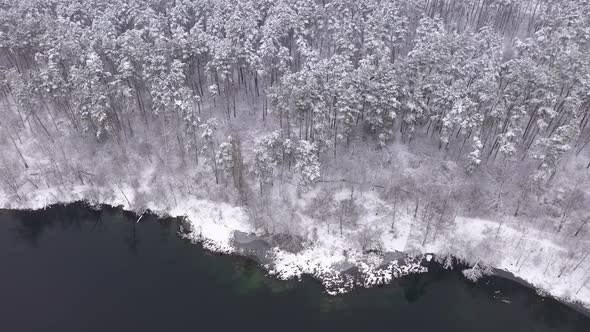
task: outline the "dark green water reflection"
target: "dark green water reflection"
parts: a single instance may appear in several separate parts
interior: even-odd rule
[[[181,239],[177,234],[178,227],[175,221],[144,217],[139,225],[134,222],[138,217],[110,207],[97,211],[76,204],[34,212],[0,211],[0,331],[327,331],[434,331],[438,332],[481,331],[590,331],[590,319],[554,301],[536,296],[534,292],[510,281],[494,278],[475,285],[467,282],[457,273],[434,268],[430,273],[403,278],[384,288],[357,291],[342,297],[327,297],[317,282],[310,280],[285,282],[266,277],[256,264],[240,258],[211,254]]]

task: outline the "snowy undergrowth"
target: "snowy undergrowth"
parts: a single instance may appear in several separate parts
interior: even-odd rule
[[[555,236],[536,229],[518,229],[517,224],[507,222],[501,223],[482,219],[457,217],[451,228],[444,230],[424,241],[421,235],[423,231],[408,209],[400,209],[392,232],[391,221],[391,207],[371,191],[357,193],[354,201],[361,206],[363,211],[355,225],[340,229],[336,223],[319,222],[298,211],[299,224],[290,231],[304,239],[304,249],[295,253],[276,248],[272,249],[273,262],[265,266],[270,274],[282,279],[299,278],[303,275],[310,275],[320,280],[330,294],[344,293],[356,286],[368,287],[388,283],[395,277],[427,271],[420,263],[424,257],[431,259],[430,252],[440,258],[451,255],[468,263],[498,268],[510,272],[545,292],[564,301],[578,303],[590,308],[590,288],[584,285],[587,280],[586,272],[588,262],[578,261],[578,255],[565,249],[557,243]],[[149,183],[143,183],[133,191],[131,186],[122,185],[100,188],[85,186],[31,190],[19,202],[4,194],[0,195],[0,207],[15,209],[42,209],[51,204],[66,203],[83,200],[98,204],[107,204],[138,212],[148,209],[159,215],[185,218],[190,223],[191,232],[185,236],[192,241],[202,243],[207,250],[224,253],[239,253],[232,244],[234,230],[262,235],[262,230],[255,229],[242,208],[223,203],[189,197],[177,197],[174,204],[153,200],[138,208],[134,201],[138,192],[151,190]],[[408,253],[410,257],[400,262],[386,259],[384,253],[401,252]],[[363,233],[379,237],[371,243],[379,248],[363,248]],[[297,201],[298,209],[303,210],[314,193],[310,193]],[[344,190],[334,196],[338,200],[344,200],[351,193]]]

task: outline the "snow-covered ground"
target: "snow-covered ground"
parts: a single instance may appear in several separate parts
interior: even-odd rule
[[[342,271],[356,268],[361,278],[360,284],[367,287],[390,282],[392,278],[426,270],[419,264],[423,258],[430,260],[433,254],[441,260],[450,255],[471,264],[475,263],[508,271],[537,287],[540,292],[549,294],[566,302],[577,302],[590,309],[590,283],[588,283],[590,259],[586,260],[583,252],[570,252],[558,244],[559,238],[554,235],[531,227],[520,229],[516,220],[508,220],[502,223],[494,221],[457,216],[451,226],[439,231],[432,231],[430,236],[424,241],[424,229],[408,209],[400,208],[395,221],[395,231],[391,232],[391,206],[380,199],[374,191],[356,193],[355,202],[364,208],[355,226],[342,228],[342,233],[337,225],[314,220],[300,211],[297,225],[290,231],[303,239],[303,250],[291,252],[277,248],[272,248],[272,263],[265,266],[271,274],[284,279],[295,278],[308,274],[320,279],[332,294],[345,292],[359,284]],[[138,191],[150,191],[150,185],[146,181],[132,190],[131,186],[123,185],[101,188],[85,186],[31,190],[19,202],[0,192],[0,207],[18,209],[40,209],[52,204],[88,200],[94,203],[113,205],[136,211],[148,209],[158,214],[185,218],[190,223],[192,232],[187,235],[192,241],[200,242],[209,250],[225,253],[239,253],[232,244],[234,230],[261,235],[263,231],[254,227],[247,214],[242,208],[209,200],[177,196],[173,205],[155,199],[140,207],[134,203]],[[386,258],[384,253],[404,252],[415,258],[400,262]],[[364,251],[362,234],[373,237],[372,241],[379,244],[379,250]],[[313,192],[298,198],[298,208],[302,211],[313,196]],[[343,191],[334,196],[341,200],[349,196],[350,192]],[[588,243],[581,243],[576,247],[587,248]]]

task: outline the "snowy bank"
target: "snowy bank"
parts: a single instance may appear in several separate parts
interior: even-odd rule
[[[341,231],[301,214],[298,228],[293,230],[293,236],[298,236],[297,250],[288,249],[267,241],[269,235],[260,229],[256,229],[244,209],[229,204],[188,197],[176,199],[177,204],[172,206],[155,201],[139,206],[134,205],[135,194],[131,187],[123,185],[101,189],[79,186],[67,191],[59,188],[30,191],[23,200],[17,202],[0,195],[0,207],[11,209],[44,209],[47,205],[85,200],[95,204],[105,204],[116,206],[139,213],[147,209],[159,215],[183,218],[186,226],[184,236],[196,243],[202,243],[205,248],[214,252],[240,254],[251,254],[236,244],[236,233],[245,234],[251,237],[248,241],[260,241],[265,244],[257,255],[265,258],[259,260],[271,275],[284,279],[299,278],[303,275],[310,275],[321,281],[329,294],[345,293],[356,287],[370,287],[389,283],[393,279],[413,273],[420,273],[428,270],[421,264],[435,259],[442,260],[449,255],[469,264],[480,264],[504,271],[546,293],[568,303],[576,303],[590,309],[590,290],[587,286],[587,263],[558,245],[546,234],[537,230],[520,230],[510,225],[487,220],[457,217],[453,227],[425,242],[417,234],[417,223],[409,213],[400,213],[393,233],[389,223],[379,221],[379,215],[388,205],[371,192],[361,193],[356,200],[365,208],[355,228],[348,228]],[[379,250],[366,250],[358,240],[359,234],[367,230],[380,241]],[[307,204],[304,196],[299,203]]]

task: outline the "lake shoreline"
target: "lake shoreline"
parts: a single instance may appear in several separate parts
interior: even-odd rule
[[[253,262],[265,273],[266,277],[281,280],[287,280],[293,278],[285,278],[272,273],[273,248],[278,247],[282,249],[296,252],[303,250],[303,244],[296,244],[290,243],[290,247],[284,247],[264,237],[253,234],[247,234],[237,230],[232,243],[234,251],[215,250],[201,242],[185,237],[193,232],[188,230],[190,226],[186,217],[177,217],[158,213],[148,209],[140,211],[129,210],[120,205],[116,206],[102,203],[94,204],[87,201],[82,200],[68,203],[59,203],[46,207],[50,209],[55,206],[65,207],[74,204],[82,204],[92,209],[115,208],[121,208],[126,213],[130,213],[137,219],[136,223],[140,223],[142,218],[146,215],[150,215],[160,219],[169,219],[179,225],[178,234],[193,244],[200,244],[203,249],[214,254],[233,257],[240,260]],[[405,267],[404,262],[409,261],[408,268],[398,275],[392,275],[387,278],[378,275],[372,278],[372,282],[362,282],[364,275],[355,267],[344,264],[341,268],[341,272],[345,277],[341,280],[347,280],[348,285],[339,285],[340,280],[326,282],[321,276],[307,273],[302,273],[297,279],[309,278],[321,284],[326,294],[337,297],[345,295],[356,290],[377,287],[387,287],[393,280],[417,273],[423,273],[428,271],[428,267],[437,264],[442,267],[441,262],[437,261],[438,256],[434,253],[420,254],[415,256],[402,252],[375,253],[386,258],[379,267],[384,268],[390,262],[397,266]],[[590,310],[579,303],[566,301],[540,290],[531,283],[515,275],[508,271],[492,267],[492,276],[512,281],[536,292],[539,297],[546,297],[565,305],[583,315],[590,317]],[[459,269],[472,267],[467,264],[460,263],[453,266],[452,269]],[[37,211],[41,209],[0,209],[4,210]],[[330,287],[337,288],[337,292],[331,292]],[[424,268],[413,270],[417,266]]]
[[[144,331],[182,331],[191,326],[213,327],[221,331],[234,330],[245,323],[262,324],[260,331],[271,331],[279,326],[286,331],[321,331],[336,329],[341,331],[374,330],[395,326],[399,329],[412,331],[471,332],[475,325],[491,331],[521,332],[533,330],[541,332],[581,332],[590,329],[590,318],[554,300],[539,297],[534,290],[502,278],[488,276],[475,283],[468,281],[461,272],[462,264],[456,264],[454,270],[447,269],[433,257],[422,262],[430,271],[393,279],[390,283],[368,288],[356,287],[348,293],[332,296],[327,293],[322,282],[307,274],[285,281],[267,273],[267,269],[252,257],[214,252],[178,234],[179,218],[160,219],[153,215],[146,215],[138,222],[139,216],[119,208],[90,209],[85,203],[34,211],[0,210],[0,252],[4,253],[1,309],[7,318],[0,325],[7,330],[42,330],[47,326],[60,331],[140,329]],[[22,319],[35,314],[34,320]]]
[[[510,272],[504,270],[493,268],[493,276],[499,277],[505,279],[515,282],[533,290],[537,292],[538,296],[552,299],[567,306],[575,311],[584,315],[590,318],[590,308],[586,308],[581,304],[576,302],[572,302],[566,301],[547,293],[539,294],[539,289],[529,282],[521,278],[516,276]]]

